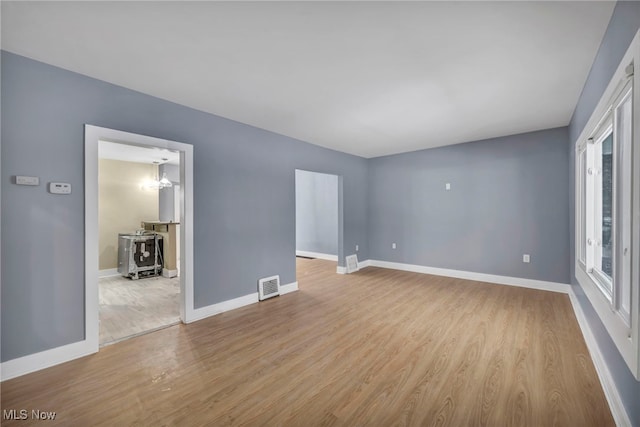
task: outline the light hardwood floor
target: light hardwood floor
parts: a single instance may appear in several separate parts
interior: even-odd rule
[[[101,345],[107,345],[127,338],[175,324],[180,322],[179,308],[180,298],[180,289],[179,278],[151,277],[133,280],[120,276],[112,276],[99,279],[99,306],[100,332],[99,341]]]
[[[298,260],[299,291],[189,324],[175,326],[105,347],[97,354],[2,383],[2,408],[57,411],[57,420],[46,425],[96,426],[223,425],[306,426],[326,425],[351,426],[432,425],[447,426],[610,426],[614,424],[567,295],[555,293],[374,268],[349,275],[335,275],[335,263],[319,260]],[[24,425],[28,422],[5,423]]]

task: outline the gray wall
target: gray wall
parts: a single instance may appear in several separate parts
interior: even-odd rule
[[[569,281],[568,205],[567,146],[568,136],[566,128],[555,129],[372,159],[369,166],[369,254],[372,259],[475,272],[565,283]],[[524,253],[532,256],[529,265],[521,261]],[[451,191],[445,191],[445,183],[451,183]],[[393,242],[397,243],[397,249],[390,248]]]
[[[174,193],[175,187],[170,187],[166,188],[159,189],[159,221],[172,221],[179,222],[179,218],[174,219]],[[180,184],[180,167],[175,165],[159,165],[159,176],[162,177],[164,172],[167,174],[167,178],[174,184]]]
[[[338,176],[306,171],[296,170],[296,250],[314,252],[338,256]]]
[[[640,426],[640,406],[638,402],[640,394],[640,382],[636,381],[579,284],[576,279],[574,269],[575,239],[574,235],[575,199],[575,167],[574,163],[575,153],[575,143],[591,115],[637,31],[640,27],[640,2],[617,2],[611,19],[573,115],[569,127],[570,143],[569,147],[570,165],[569,169],[570,187],[570,222],[571,281],[579,301],[620,392],[626,409],[634,426]]]
[[[194,295],[197,308],[256,292],[258,278],[279,274],[284,285],[295,281],[295,168],[341,175],[344,194],[344,247],[360,246],[363,259],[367,259],[366,210],[367,160],[362,158],[325,149],[106,83],[2,51],[2,221],[1,360],[5,361],[81,340],[84,336],[84,155],[84,123],[193,144],[194,148]],[[73,193],[68,196],[52,196],[45,191],[45,183],[51,181],[71,182]],[[42,180],[39,187],[16,186],[10,182],[13,175],[37,175]]]

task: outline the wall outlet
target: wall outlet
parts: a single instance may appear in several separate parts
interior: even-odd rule
[[[451,189],[451,185],[450,183],[446,183],[445,186],[445,190],[447,190],[447,191]]]
[[[359,250],[359,245],[355,245],[355,251],[358,252]]]
[[[397,247],[396,243],[392,243],[392,249],[396,249]]]
[[[523,263],[530,263],[530,255],[528,254],[523,254]]]

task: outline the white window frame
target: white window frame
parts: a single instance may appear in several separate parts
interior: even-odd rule
[[[581,150],[577,150],[576,157],[576,195],[581,195],[576,200],[576,251],[577,261],[582,269],[586,270],[587,260],[587,254],[586,247],[587,243],[586,230],[587,226],[585,205],[586,201],[582,195],[585,193],[587,184],[587,176],[584,172],[587,168],[587,153],[586,146],[582,146]]]
[[[589,139],[586,148],[587,155],[586,185],[583,190],[584,204],[581,208],[585,209],[585,214],[588,218],[587,227],[585,231],[587,239],[585,250],[587,254],[587,271],[610,303],[613,297],[613,278],[599,268],[598,262],[602,257],[602,251],[603,243],[600,238],[601,234],[602,212],[599,216],[592,208],[596,205],[602,207],[602,190],[601,177],[603,173],[601,162],[603,141],[613,134],[613,116],[610,108],[601,123]],[[613,190],[616,194],[616,184],[614,179]],[[612,231],[613,238],[615,247],[615,232]]]
[[[621,233],[617,236],[618,240],[614,246],[614,260],[618,259],[618,264],[615,270],[617,274],[614,281],[614,298],[612,303],[624,320],[628,327],[631,327],[631,312],[630,303],[633,296],[620,292],[622,284],[632,283],[631,275],[633,267],[630,251],[633,244],[633,238],[632,217],[633,213],[632,204],[632,197],[614,197],[613,204],[618,213],[616,218],[621,228],[629,231]],[[614,153],[618,167],[616,179],[621,194],[633,194],[633,179],[632,175],[634,167],[633,156],[633,134],[618,144]],[[626,87],[618,103],[619,107],[624,106],[629,100],[633,109],[633,92],[629,92]],[[618,116],[617,106],[615,112],[617,122],[623,119]],[[623,296],[628,296],[625,307]],[[633,110],[630,119],[633,121]],[[636,198],[638,192],[636,189]]]
[[[640,136],[640,30],[632,42],[587,124],[576,142],[575,170],[576,174],[575,223],[575,270],[577,279],[634,376],[640,380],[640,219]],[[598,185],[598,150],[602,141],[613,131],[613,157],[612,242],[612,273],[610,277],[597,267],[598,244],[601,237],[597,235],[599,227],[594,206],[600,202],[601,189]],[[632,114],[631,119],[632,131],[630,145],[623,145],[618,126],[620,120],[618,107],[626,101],[631,87]],[[629,77],[629,72],[635,65],[635,73]],[[630,298],[622,297],[628,288]]]

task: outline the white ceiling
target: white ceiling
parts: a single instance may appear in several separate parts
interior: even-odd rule
[[[157,148],[147,148],[133,145],[117,143],[106,141],[99,141],[99,158],[149,164],[162,164],[179,165],[179,153],[165,149]]]
[[[2,49],[171,101],[336,150],[371,157],[567,125],[568,124],[615,5],[614,1],[564,2],[170,2],[2,2]]]

